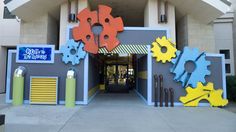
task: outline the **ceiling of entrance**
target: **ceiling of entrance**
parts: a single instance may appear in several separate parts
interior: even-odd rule
[[[99,4],[102,4],[110,6],[112,9],[112,14],[114,17],[121,16],[123,19],[124,25],[127,26],[143,26],[144,24],[144,11],[147,0],[101,0],[88,0],[91,8],[92,10],[96,10]]]

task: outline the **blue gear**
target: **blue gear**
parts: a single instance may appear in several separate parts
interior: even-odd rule
[[[67,64],[70,62],[73,64],[71,65],[75,65],[80,63],[80,59],[83,59],[85,57],[86,53],[83,49],[84,48],[84,44],[80,41],[81,42],[76,42],[72,39],[68,41],[66,45],[61,46],[60,51],[63,54],[62,61]]]
[[[177,51],[176,53],[177,57],[171,61],[174,65],[171,69],[170,71],[175,74],[175,76],[174,80],[178,82],[182,82],[182,86],[185,87],[190,86],[195,88],[196,87],[198,82],[206,83],[205,77],[206,75],[210,75],[211,72],[209,71],[207,67],[211,64],[209,60],[208,62],[206,59],[206,55],[203,51],[203,53],[200,53],[198,49],[194,48],[195,49],[191,49],[187,47],[185,47],[183,51],[184,52]],[[193,72],[192,73],[188,73],[185,68],[185,63],[189,61],[194,62],[195,66],[195,68]]]

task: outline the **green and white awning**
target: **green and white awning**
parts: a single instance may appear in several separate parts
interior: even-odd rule
[[[106,54],[110,53],[115,54],[148,54],[148,52],[147,45],[124,45],[120,44],[120,45],[115,48],[115,49],[110,52],[108,52],[106,48],[100,48],[99,51],[100,54]]]

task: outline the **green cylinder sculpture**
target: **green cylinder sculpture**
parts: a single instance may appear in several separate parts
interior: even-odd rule
[[[72,78],[67,78],[66,81],[66,94],[65,105],[68,109],[69,108],[75,107],[75,99],[76,85],[76,79]]]
[[[24,77],[13,77],[13,103],[11,103],[15,106],[18,106],[23,104],[23,98],[24,92],[23,94],[24,90]]]
[[[21,66],[20,66],[15,70],[13,80],[13,100],[12,102],[13,106],[18,106],[23,104],[24,96],[24,80],[25,68]]]

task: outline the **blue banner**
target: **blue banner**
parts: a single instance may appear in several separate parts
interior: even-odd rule
[[[17,48],[17,58],[16,62],[23,63],[54,63],[54,46],[52,45],[37,45],[39,46],[31,45],[33,46],[27,45],[18,45]]]

